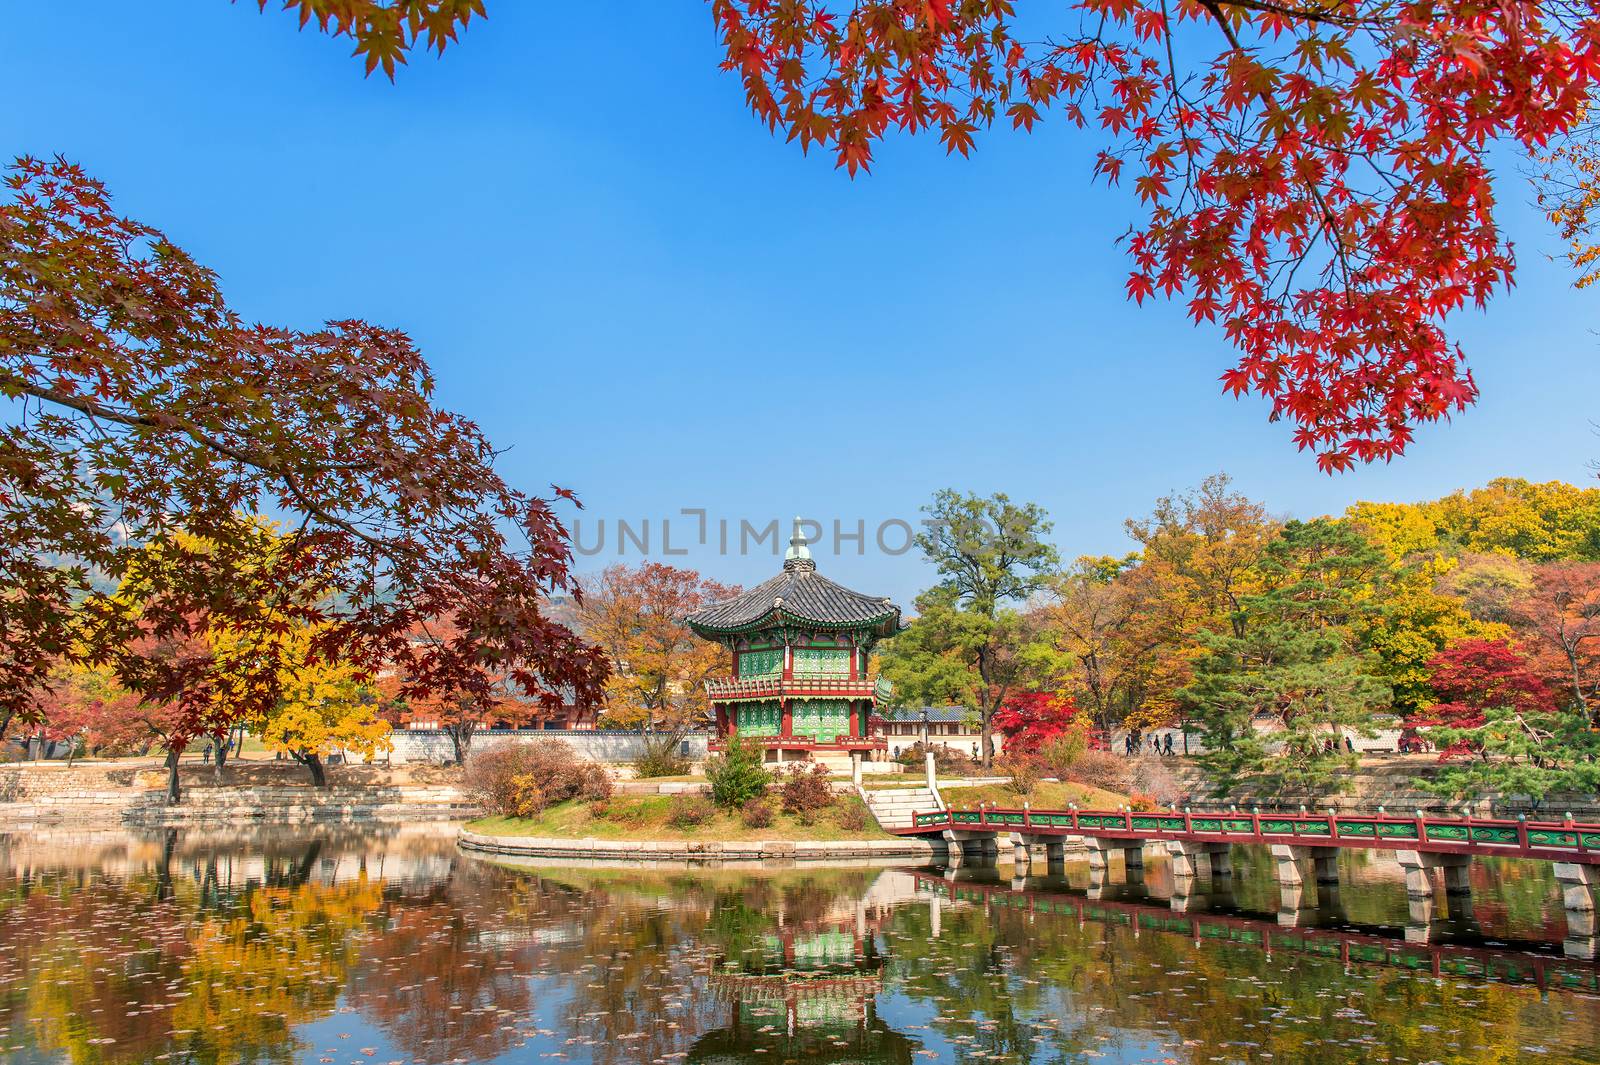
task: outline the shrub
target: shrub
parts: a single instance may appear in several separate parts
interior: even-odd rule
[[[690,770],[690,761],[678,753],[678,746],[676,742],[648,742],[644,751],[631,763],[638,778],[653,778],[684,775]]]
[[[838,826],[845,831],[858,832],[866,829],[867,819],[867,810],[864,804],[857,798],[852,797],[852,801],[843,802],[836,818]]]
[[[1129,768],[1127,760],[1105,751],[1087,750],[1073,763],[1068,772],[1068,779],[1088,786],[1111,791],[1126,791],[1129,780]]]
[[[1021,798],[1026,798],[1032,794],[1040,780],[1044,775],[1044,764],[1039,756],[1024,752],[1008,752],[995,763],[1000,772],[1008,777],[1010,789]]]
[[[679,795],[673,797],[669,810],[668,821],[672,827],[683,830],[700,826],[709,820],[715,813],[715,806],[704,795]]]
[[[758,829],[770,826],[774,818],[774,811],[769,800],[764,797],[759,797],[750,800],[743,805],[741,813],[742,819],[745,826],[752,829]]]
[[[1072,730],[1057,735],[1044,742],[1039,749],[1038,756],[1046,775],[1053,776],[1061,780],[1067,780],[1073,766],[1088,752],[1087,737],[1082,730]]]
[[[835,796],[829,779],[830,773],[826,766],[814,762],[809,768],[797,764],[790,769],[782,782],[781,791],[782,806],[785,812],[798,817],[806,824],[812,823],[818,813],[832,805]]]
[[[588,811],[590,816],[595,819],[602,820],[608,819],[612,812],[610,798],[605,798],[592,800],[589,804]]]
[[[544,786],[532,775],[520,775],[512,778],[512,804],[506,812],[513,816],[525,818],[537,817],[548,805],[548,794]]]
[[[942,774],[961,775],[969,775],[981,768],[981,764],[960,751],[941,744],[932,744],[936,771]],[[920,741],[903,751],[895,759],[902,764],[915,768],[921,768],[924,763],[924,748]]]
[[[462,777],[462,787],[488,815],[537,817],[549,804],[575,799],[599,800],[609,798],[612,790],[611,778],[602,765],[580,759],[568,745],[557,741],[512,744],[475,752],[470,758]]]
[[[1152,795],[1136,791],[1129,796],[1129,808],[1134,811],[1146,812],[1161,809],[1162,805]]]
[[[752,744],[735,734],[730,737],[724,755],[707,760],[706,776],[710,786],[710,800],[718,806],[729,810],[740,809],[749,801],[764,794],[772,780],[772,775],[762,766],[763,750],[759,745]]]

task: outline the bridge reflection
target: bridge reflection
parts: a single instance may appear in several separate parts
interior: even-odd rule
[[[966,861],[937,872],[914,873],[918,892],[930,901],[933,935],[940,934],[939,908],[950,905],[976,905],[1067,917],[1192,939],[1196,944],[1219,941],[1257,948],[1270,957],[1278,951],[1339,959],[1347,969],[1372,966],[1600,994],[1600,965],[1539,951],[1548,944],[1487,939],[1467,908],[1459,904],[1449,913],[1438,917],[1431,908],[1420,911],[1415,898],[1402,936],[1383,926],[1363,926],[1347,920],[1335,891],[1321,894],[1316,904],[1271,914],[1246,912],[1235,904],[1231,877],[1214,877],[1205,893],[1185,884],[1188,893],[1160,899],[1145,894],[1142,868],[1134,867],[1120,884],[1093,876],[1088,891],[1075,890],[1065,875],[1001,877],[994,860]]]

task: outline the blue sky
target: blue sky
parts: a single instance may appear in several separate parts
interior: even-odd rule
[[[394,83],[364,78],[346,43],[296,31],[292,19],[243,0],[185,0],[159,4],[57,0],[9,7],[0,42],[0,142],[7,155],[65,153],[110,183],[122,211],[159,227],[220,273],[231,301],[250,318],[297,326],[356,316],[409,330],[436,369],[441,402],[476,419],[503,448],[507,478],[535,490],[553,481],[577,489],[587,504],[583,541],[606,519],[606,550],[583,567],[617,559],[616,521],[649,522],[657,558],[664,516],[685,562],[727,581],[755,582],[776,569],[772,555],[719,556],[715,521],[764,523],[798,513],[868,531],[865,554],[818,552],[823,572],[906,603],[930,576],[914,554],[882,556],[872,539],[881,522],[912,519],[933,491],[946,485],[1045,504],[1064,555],[1125,551],[1122,519],[1219,469],[1280,515],[1335,513],[1355,499],[1425,499],[1503,475],[1588,481],[1600,444],[1592,423],[1599,377],[1593,296],[1574,291],[1512,162],[1500,212],[1520,254],[1518,288],[1457,322],[1484,397],[1451,424],[1424,429],[1404,460],[1331,478],[1319,473],[1257,401],[1224,398],[1216,377],[1234,358],[1217,329],[1190,327],[1179,305],[1124,303],[1125,260],[1112,242],[1138,215],[1130,193],[1090,182],[1094,138],[1054,125],[1030,136],[993,131],[970,160],[947,159],[934,139],[898,139],[881,148],[873,175],[851,181],[824,154],[806,158],[749,117],[736,79],[723,73],[706,5],[634,1],[605,9],[499,0],[444,59],[418,55]],[[705,508],[714,525],[703,550],[682,508]]]

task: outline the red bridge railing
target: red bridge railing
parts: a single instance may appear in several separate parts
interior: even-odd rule
[[[1038,835],[1086,835],[1109,838],[1278,843],[1303,843],[1307,845],[1421,850],[1450,853],[1495,854],[1600,864],[1600,824],[1564,820],[1551,821],[1347,814],[1227,812],[1045,810],[983,807],[915,813],[911,827],[898,830],[903,834],[921,834],[948,829],[983,832],[1020,831]]]

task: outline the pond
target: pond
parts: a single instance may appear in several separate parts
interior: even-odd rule
[[[1092,883],[1086,864],[1014,881],[1008,868],[971,864],[955,871],[860,867],[769,870],[500,865],[459,854],[446,828],[396,830],[67,834],[0,838],[0,1059],[10,1062],[620,1063],[757,1062],[1275,1063],[1600,1061],[1600,968],[1560,957],[1564,917],[1551,870],[1534,863],[1475,864],[1471,907],[1442,896],[1425,945],[1405,942],[1409,910],[1398,866],[1362,852],[1345,855],[1344,886],[1283,928],[1265,856],[1240,851],[1231,890],[1207,890],[1175,914],[1165,862],[1152,859],[1138,884]]]

